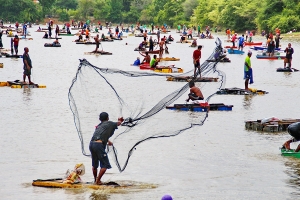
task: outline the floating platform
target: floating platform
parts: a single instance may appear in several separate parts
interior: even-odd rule
[[[112,55],[112,53],[104,51],[99,51],[95,52],[84,52],[85,55]]]
[[[63,39],[60,37],[54,38],[50,37],[46,38],[41,38],[44,39]]]
[[[103,40],[101,38],[101,42],[114,42],[114,40],[113,39],[109,39]]]
[[[295,152],[295,149],[291,149],[289,150],[284,148],[280,148],[281,152],[281,155],[284,156],[291,157],[300,158],[300,152]]]
[[[224,88],[226,89],[222,89],[216,92],[218,93],[215,94],[224,95],[222,94],[227,95],[256,95],[256,94],[260,95],[264,94],[268,94],[268,92],[262,90],[258,90],[253,88],[249,88],[249,90],[247,90],[239,88]]]
[[[238,47],[235,46],[224,46],[224,48],[234,49]]]
[[[169,76],[168,78],[167,76],[167,81],[183,82],[190,82],[192,80],[195,82],[217,82],[218,80],[218,78],[209,77],[205,77],[193,79],[193,76]]]
[[[212,59],[214,60],[205,60],[208,62],[220,62],[227,63],[225,62],[230,62],[232,61],[228,59],[224,59],[218,60],[219,61]]]
[[[294,68],[290,68],[286,67],[287,68],[277,68],[277,70],[275,71],[280,72],[298,72],[299,70]]]
[[[23,55],[12,55],[7,53],[3,53],[3,51],[0,56],[0,57],[5,58],[23,58]]]
[[[46,88],[46,86],[45,85],[33,84],[24,83],[18,80],[14,80],[16,81],[12,81],[0,82],[0,87],[8,86],[12,88]]]
[[[95,45],[97,43],[95,42],[76,42],[76,44],[80,44],[91,45]],[[100,44],[100,43],[99,42],[99,44]]]
[[[285,59],[286,56],[284,55],[285,56],[281,55],[283,56],[279,55],[270,56],[266,55],[256,55],[256,58],[259,59],[263,59],[278,60]]]
[[[267,132],[276,132],[287,131],[287,127],[291,124],[296,122],[300,122],[300,119],[281,119],[283,120],[276,121],[272,121],[262,124],[262,120],[250,121],[245,121],[245,128],[248,130],[260,131]]]
[[[142,51],[142,53],[155,54],[159,54],[159,50],[156,50],[152,51]]]
[[[258,50],[267,50],[268,47],[256,46],[255,46],[251,49]],[[282,49],[280,48],[275,48],[276,51],[280,51]]]
[[[181,68],[174,67],[174,65],[172,66],[166,66],[168,67],[162,66],[157,66],[154,70],[154,72],[167,73],[183,73],[183,69]]]
[[[189,111],[199,112],[216,111],[232,111],[232,109],[233,105],[225,105],[222,103],[209,104],[205,103],[202,103],[198,104],[174,104],[174,106],[168,106],[165,108],[172,110]]]
[[[180,42],[182,41],[176,41],[176,43],[193,43],[191,41],[183,40],[185,41]]]
[[[76,34],[57,34],[60,36],[74,36]]]
[[[18,39],[23,40],[33,40],[33,38],[29,38],[21,37]]]
[[[170,57],[167,57],[163,58],[159,58],[160,61],[180,61],[180,58]]]
[[[61,47],[61,44],[55,44],[55,45],[52,43],[46,43],[45,42],[44,47]]]

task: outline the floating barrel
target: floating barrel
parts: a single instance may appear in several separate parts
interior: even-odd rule
[[[298,140],[300,140],[300,122],[296,122],[291,124],[290,124],[287,129],[288,129],[288,133],[293,137]]]

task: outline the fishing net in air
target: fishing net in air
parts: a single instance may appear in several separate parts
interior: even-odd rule
[[[196,125],[203,125],[208,116],[208,112],[201,112],[193,113],[192,117],[186,112],[178,112],[166,109],[166,107],[175,103],[183,104],[189,92],[189,86],[188,82],[176,82],[166,81],[166,77],[171,75],[146,71],[125,71],[117,69],[107,68],[94,66],[85,59],[81,59],[75,76],[69,89],[69,102],[70,108],[73,114],[75,126],[80,140],[83,155],[89,156],[89,143],[95,129],[95,126],[99,124],[99,114],[104,111],[109,114],[109,120],[116,121],[121,116],[126,120],[118,128],[110,139],[114,145],[108,147],[108,152],[111,158],[113,158],[120,172],[124,171],[129,161],[130,157],[137,146],[146,141],[158,138],[175,136]],[[205,101],[209,102],[210,98],[220,89],[224,87],[225,79],[225,74],[216,69],[218,59],[214,62],[204,61],[200,66],[202,76],[219,77],[219,82],[195,82],[196,86],[200,88],[205,96]],[[207,60],[215,60],[216,53],[220,56],[223,52],[221,41],[217,37],[216,46]],[[194,68],[182,75],[186,76],[194,76]]]

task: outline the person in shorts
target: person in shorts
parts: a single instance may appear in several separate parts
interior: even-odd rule
[[[251,71],[250,73],[251,65],[251,61],[250,59],[252,55],[252,53],[253,52],[249,51],[246,58],[245,59],[244,68],[244,72],[245,86],[245,90],[249,90],[248,87],[249,81],[251,77]]]
[[[15,35],[14,40],[13,38],[13,43],[14,47],[15,55],[18,55],[18,51],[19,41],[18,35]]]
[[[286,56],[284,60],[284,68],[286,68],[286,67],[287,62],[289,66],[287,67],[291,68],[292,62],[292,55],[294,52],[293,48],[291,47],[291,43],[288,43],[288,47],[283,51],[286,53]]]
[[[89,145],[90,153],[91,151],[92,163],[92,170],[94,178],[95,184],[99,185],[102,184],[101,179],[107,169],[110,169],[111,167],[106,151],[105,151],[107,144],[111,146],[113,144],[109,139],[114,133],[114,132],[123,121],[123,118],[118,118],[118,122],[115,122],[109,121],[109,117],[107,112],[101,112],[99,116],[99,120],[102,122],[98,125],[97,125],[94,133]],[[97,175],[97,170],[99,166],[99,161],[100,163],[100,170],[98,176]]]
[[[187,103],[189,100],[204,100],[203,94],[202,94],[201,90],[197,87],[196,87],[194,82],[192,81],[190,81],[189,84],[190,89],[190,93],[188,95],[188,99],[186,99]]]
[[[35,83],[31,82],[31,75],[32,63],[30,57],[28,53],[29,51],[28,47],[26,47],[24,48],[23,61],[24,65],[23,70],[24,68],[23,77],[23,83],[27,83],[25,81],[26,79],[26,75],[28,78],[29,84],[33,84]]]
[[[194,77],[195,79],[197,75],[196,74],[197,68],[198,70],[198,72],[201,79],[200,61],[201,57],[201,51],[202,47],[200,44],[197,49],[197,50],[194,51],[193,54],[194,71]]]

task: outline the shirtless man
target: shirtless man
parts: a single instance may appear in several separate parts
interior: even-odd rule
[[[94,39],[96,43],[96,48],[94,52],[97,52],[99,47],[100,42],[99,38],[99,34],[97,34],[95,38],[94,36]]]
[[[190,81],[189,84],[190,89],[190,93],[187,95],[189,96],[187,100],[186,98],[187,103],[189,100],[204,100],[203,94],[202,94],[201,90],[197,87],[196,87],[194,82],[192,81]]]
[[[163,58],[162,57],[164,49],[163,46],[164,48],[165,43],[163,39],[161,39],[161,41],[159,43],[159,58]]]
[[[143,63],[150,63],[151,58],[149,54],[148,53],[147,51],[144,56],[142,53],[141,55],[145,57],[144,58],[142,62]]]

